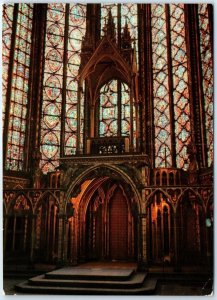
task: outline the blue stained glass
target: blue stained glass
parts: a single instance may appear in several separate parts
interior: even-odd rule
[[[13,61],[13,74],[11,84],[10,114],[9,123],[9,129],[7,149],[11,150],[7,152],[7,158],[6,169],[10,169],[16,171],[23,170],[24,148],[25,142],[26,120],[27,116],[28,94],[28,79],[30,64],[30,55],[32,31],[32,18],[33,4],[18,4],[18,15],[15,40],[15,47]],[[19,23],[23,23],[23,25],[19,25]],[[18,147],[14,147],[15,144]]]

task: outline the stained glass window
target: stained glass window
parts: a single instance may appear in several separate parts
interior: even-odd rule
[[[152,16],[151,20],[152,30],[152,45],[153,73],[153,84],[154,106],[154,115],[155,137],[155,167],[169,167],[172,165],[171,148],[171,125],[169,105],[168,71],[168,67],[167,56],[168,58],[167,49],[166,19],[165,6],[164,4],[160,5],[152,5]]]
[[[118,132],[118,90],[117,80],[112,80],[107,84],[102,87],[100,91],[100,98],[99,125],[99,133],[100,137],[117,136]]]
[[[123,136],[130,136],[131,126],[133,129],[133,142],[136,147],[136,112],[134,102],[132,108],[132,112],[131,112],[130,99],[130,92],[129,88],[125,83],[121,83],[116,80],[112,80],[110,83],[102,87],[101,89],[99,118],[100,122],[99,127],[99,136],[117,136],[118,132]],[[101,4],[101,33],[103,37],[104,33],[103,29],[108,19],[109,12],[110,10],[115,24],[116,29],[116,33],[117,43],[119,43],[121,38],[122,33],[126,22],[131,35],[132,41],[135,41],[136,46],[136,50],[138,50],[138,17],[137,4],[130,4],[127,3],[123,4]],[[131,119],[131,114],[132,113],[132,122]],[[119,113],[121,117],[118,117]],[[120,102],[120,105],[117,103]]]
[[[198,7],[199,18],[200,38],[201,60],[202,64],[203,82],[204,103],[205,115],[206,138],[207,142],[208,158],[208,166],[210,166],[213,160],[213,65],[211,47],[210,27],[208,15],[208,4],[199,4]]]
[[[187,145],[190,141],[190,109],[189,100],[188,77],[188,73],[187,58],[185,36],[184,4],[180,4],[178,5],[170,5],[170,18],[171,40],[172,71],[173,77],[173,91],[174,113],[175,120],[176,154],[176,164],[178,168],[183,168],[187,157]]]
[[[103,86],[100,91],[99,108],[99,137],[120,136],[118,135],[125,136],[130,136],[131,122],[131,110],[130,93],[130,89],[128,85],[124,83],[117,80],[112,80]],[[133,138],[135,138],[136,127],[135,118],[135,106],[133,101],[132,113],[133,125],[132,123],[133,129]]]
[[[14,5],[8,4],[3,6],[3,12],[2,33],[2,68],[3,66],[2,73],[2,92],[3,122],[3,126],[4,124],[6,97],[8,82],[8,73],[10,54],[11,45],[12,25],[14,9]]]
[[[184,4],[174,5],[168,5],[169,15],[169,23],[166,17],[166,5],[152,5],[152,31],[153,71],[154,103],[155,147],[155,167],[172,167],[171,146],[171,138],[173,127],[173,120],[171,119],[170,102],[171,101],[174,113],[176,164],[177,168],[183,168],[186,162],[187,157],[186,148],[190,140],[190,109],[189,100],[188,77],[187,55],[186,50],[185,30],[184,9]],[[172,87],[169,87],[169,69],[168,59],[172,60],[171,61]],[[171,44],[171,49],[167,49]],[[171,57],[168,57],[169,53],[171,53]],[[168,41],[170,35],[170,44]],[[170,95],[172,91],[172,97]]]
[[[80,64],[80,55],[82,39],[85,34],[86,26],[86,5],[70,5],[69,26],[68,54],[67,69],[67,83],[66,106],[66,112],[65,133],[66,137],[65,144],[65,155],[76,154],[76,140],[78,135],[77,128],[78,122],[80,122],[80,151],[83,146],[83,106],[84,98],[82,92],[80,101],[81,99],[80,120],[78,117],[78,109],[77,94],[78,86],[76,78]]]
[[[124,136],[129,136],[130,134],[130,91],[128,85],[127,85],[124,83],[122,83],[121,86],[121,135]]]
[[[32,27],[33,4],[19,4],[16,31],[15,44],[15,48],[13,60],[13,68],[11,92],[10,114],[9,119],[9,128],[7,150],[6,169],[14,170],[16,171],[23,170],[24,166],[24,152],[26,128],[26,124],[28,104],[28,93],[29,71],[30,63]]]
[[[63,66],[64,44],[65,13],[65,4],[48,4],[47,19],[46,41],[45,56],[45,62],[43,96],[41,130],[41,149],[42,155],[41,166],[44,173],[54,169],[58,164],[58,159],[60,155],[60,144],[61,122],[62,103],[63,75]]]
[[[44,81],[43,104],[42,109],[41,132],[41,149],[42,155],[41,166],[44,173],[54,170],[59,164],[58,160],[60,156],[61,136],[61,120],[63,113],[65,117],[64,140],[64,154],[69,155],[75,154],[78,135],[83,136],[83,121],[82,117],[83,111],[83,98],[81,97],[80,117],[78,117],[78,84],[76,78],[80,64],[80,54],[82,38],[84,36],[86,27],[86,5],[63,4],[59,3],[57,4],[49,4],[48,7],[46,37],[45,60]],[[67,90],[65,99],[63,99],[63,89]],[[77,133],[78,125],[80,121],[80,135]],[[66,63],[64,63],[64,57],[66,57]],[[68,38],[67,42],[65,39],[66,35]],[[81,138],[81,148],[83,141]]]

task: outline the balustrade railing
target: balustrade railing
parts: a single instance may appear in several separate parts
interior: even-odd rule
[[[129,152],[129,140],[128,138],[120,137],[107,137],[105,138],[93,138],[88,140],[87,147],[87,154],[98,155],[117,154],[121,154]]]

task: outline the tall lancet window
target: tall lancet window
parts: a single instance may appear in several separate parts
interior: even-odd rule
[[[175,143],[175,147],[176,167],[183,168],[187,158],[187,145],[190,140],[190,108],[189,99],[187,59],[185,35],[184,4],[174,5],[157,4],[151,6],[152,16],[151,22],[152,28],[152,43],[153,83],[154,109],[155,143],[155,167],[170,167],[173,165],[172,160],[172,144]],[[173,142],[173,135],[175,138]]]
[[[112,80],[100,88],[102,89],[100,90],[99,105],[99,111],[97,115],[99,115],[99,128],[98,133],[99,137],[113,137],[117,136],[121,137],[128,137],[132,136],[134,146],[136,146],[136,131],[135,112],[135,104],[134,100],[130,100],[131,95],[129,86],[125,83],[121,82],[118,80]]]
[[[102,87],[100,91],[100,95],[99,118],[99,136],[102,137],[117,136],[118,134],[118,89],[117,80],[112,80],[107,84]]]
[[[43,98],[41,126],[41,150],[42,154],[41,167],[44,173],[54,170],[59,164],[58,160],[61,155],[72,155],[76,153],[77,142],[78,136],[81,136],[83,131],[83,124],[82,119],[79,115],[77,98],[78,88],[78,83],[76,78],[80,64],[80,55],[82,38],[85,34],[86,26],[86,5],[76,4],[59,4],[48,4],[46,38],[45,57]],[[81,102],[79,111],[82,117],[82,108],[83,106]],[[82,148],[82,138],[81,143]]]
[[[171,121],[170,119],[169,98],[169,94],[168,79],[169,81],[167,59],[168,55],[167,50],[166,14],[165,9],[165,5],[152,5],[152,17],[151,21],[152,27],[152,45],[153,73],[153,80],[154,108],[155,142],[155,166],[157,167],[172,166],[171,145],[171,130],[170,125]]]
[[[179,168],[183,168],[187,157],[187,146],[190,141],[190,114],[189,93],[188,82],[189,80],[188,75],[187,52],[186,48],[185,33],[184,5],[184,4],[177,5],[173,4],[169,6],[170,12],[171,47],[172,70],[173,80],[173,98],[174,110],[175,132],[176,154],[176,166]]]
[[[14,5],[4,5],[3,8],[3,12],[2,33],[2,68],[3,66],[2,73],[2,94],[3,120],[3,124],[4,126],[5,111],[6,97],[8,82],[8,75],[10,56],[11,45],[12,31],[12,25],[14,14]]]
[[[6,104],[8,111],[8,124],[4,126],[7,131],[5,135],[7,135],[6,154],[6,163],[5,168],[14,171],[25,171],[25,145],[27,134],[27,121],[29,101],[29,84],[30,62],[32,35],[33,4],[21,4],[9,5],[5,4],[3,10],[3,90],[3,117],[6,110]],[[12,19],[14,23],[13,30],[12,29]],[[14,45],[13,49],[11,48],[12,42]],[[11,71],[10,73],[9,63],[11,66]]]
[[[206,139],[208,155],[208,166],[210,166],[213,160],[213,61],[211,47],[211,31],[209,22],[208,5],[206,4],[199,4],[198,7],[199,19],[200,39],[201,61],[202,63],[203,85],[204,103],[205,117]]]

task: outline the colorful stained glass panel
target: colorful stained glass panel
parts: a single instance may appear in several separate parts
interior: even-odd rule
[[[24,171],[24,153],[26,130],[27,109],[28,103],[28,93],[29,73],[31,49],[32,26],[33,8],[33,4],[19,4],[18,9],[17,23],[15,41],[15,48],[13,60],[13,69],[11,91],[9,125],[8,143],[6,148],[8,148],[5,168],[16,171]]]
[[[100,91],[100,98],[99,123],[100,121],[99,128],[99,136],[102,137],[117,136],[118,130],[118,108],[117,104],[118,104],[117,82],[117,81],[118,80],[112,80],[107,84],[102,87]]]
[[[60,144],[61,124],[62,102],[63,76],[63,64],[64,42],[65,18],[65,4],[60,4],[48,4],[47,17],[46,39],[45,56],[45,64],[43,84],[44,85],[43,90],[42,115],[41,124],[41,145],[42,159],[40,163],[43,172],[53,171],[58,164],[58,160],[60,156]]]
[[[201,60],[202,65],[203,81],[204,107],[205,113],[206,138],[208,154],[208,166],[212,165],[213,159],[213,142],[214,144],[213,135],[213,64],[211,46],[210,26],[209,21],[208,9],[208,5],[204,3],[198,5],[199,20],[200,38]]]
[[[68,48],[67,75],[66,102],[65,125],[65,133],[66,137],[65,142],[65,155],[72,155],[76,154],[77,141],[78,141],[75,137],[79,134],[80,137],[80,147],[79,151],[82,151],[83,147],[83,112],[84,108],[83,103],[83,93],[80,93],[80,116],[78,116],[78,83],[76,77],[78,75],[81,59],[80,55],[82,40],[85,34],[86,28],[86,5],[78,4],[70,4],[69,23],[69,33]],[[78,133],[78,129],[80,127],[80,132]],[[80,123],[80,126],[78,127],[78,122]]]
[[[8,72],[10,56],[11,40],[12,31],[12,27],[14,8],[14,4],[4,4],[3,9],[2,30],[2,97],[3,123],[3,127],[4,125],[5,111],[6,97],[8,82]]]
[[[191,139],[190,134],[190,114],[188,74],[187,55],[185,35],[184,4],[170,4],[170,19],[171,41],[171,50],[173,81],[173,94],[174,108],[175,126],[176,148],[176,164],[178,168],[182,168],[186,167],[187,155],[187,146]]]
[[[155,136],[155,167],[169,167],[172,165],[171,148],[171,133],[170,122],[169,97],[168,74],[167,51],[167,44],[166,21],[165,4],[152,4],[151,6],[151,10],[152,40],[152,48],[153,70],[153,84],[154,106],[154,114]]]

